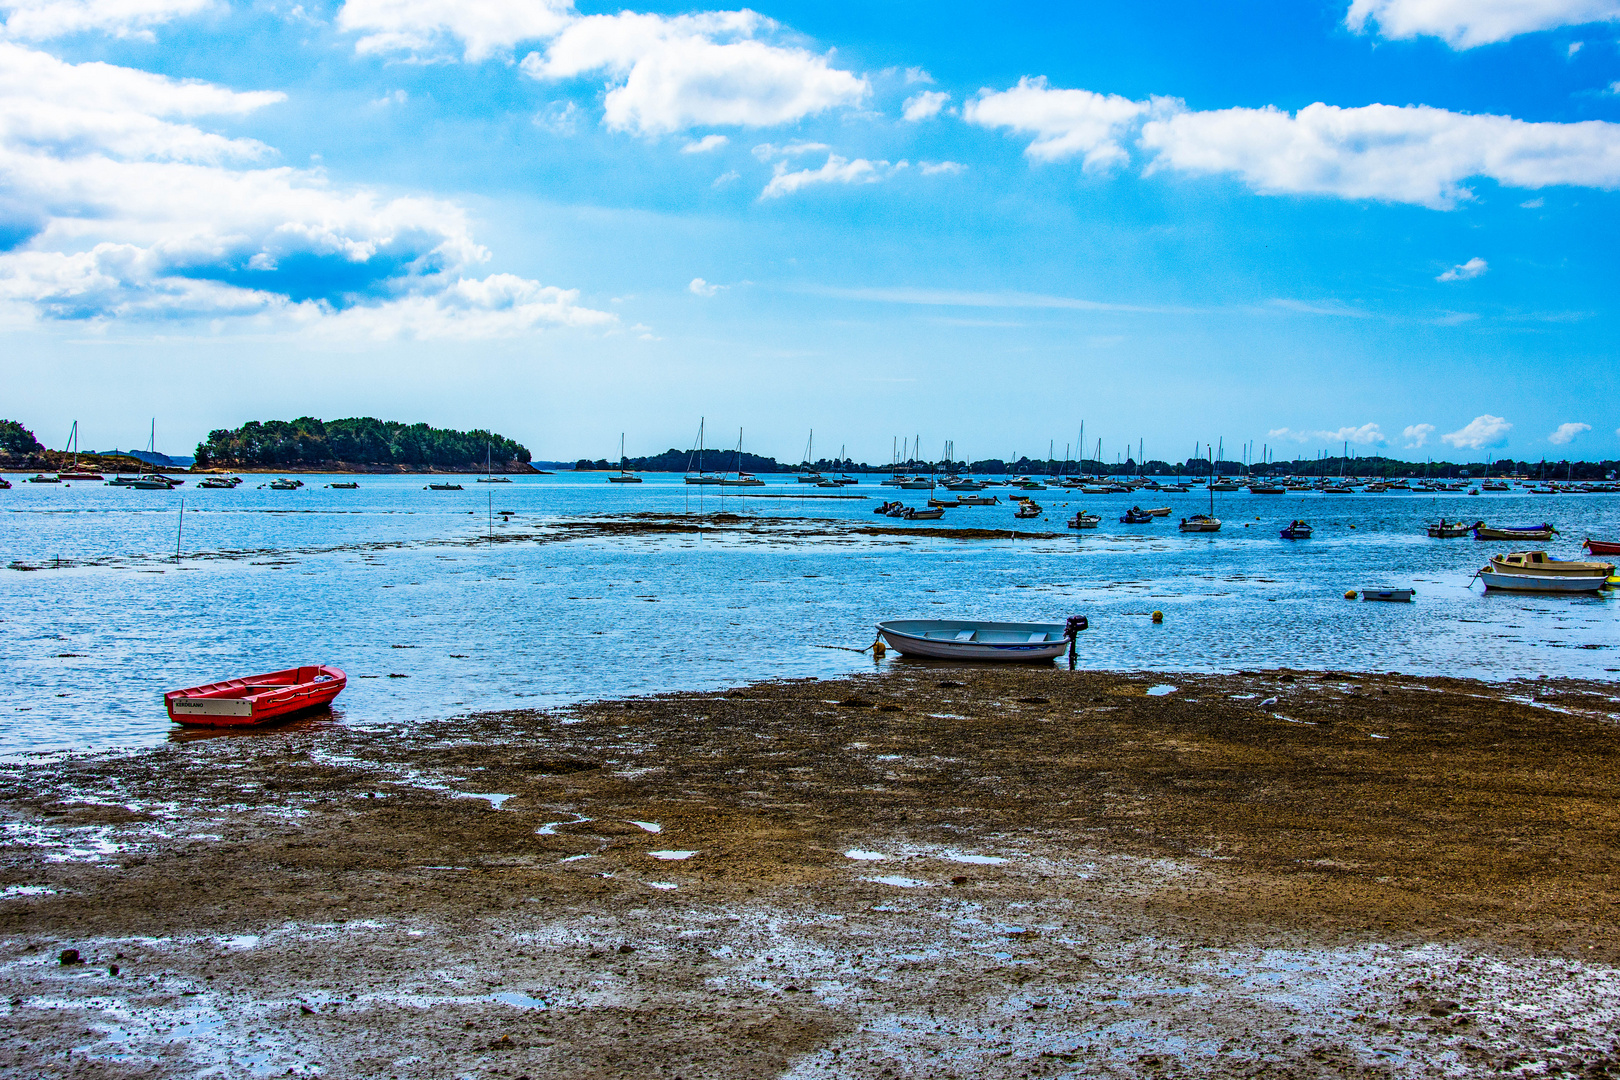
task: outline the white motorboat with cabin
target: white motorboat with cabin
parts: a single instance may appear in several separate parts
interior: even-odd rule
[[[1590,561],[1554,559],[1544,551],[1530,551],[1495,556],[1478,574],[1486,589],[1532,592],[1595,592],[1601,590],[1615,570],[1614,563]]]

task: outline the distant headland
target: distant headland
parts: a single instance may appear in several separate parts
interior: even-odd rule
[[[195,450],[195,468],[200,471],[357,472],[373,473],[474,472],[533,473],[530,450],[510,438],[485,430],[462,431],[367,417],[324,421],[310,416],[288,421],[250,421],[235,429],[215,429]]]

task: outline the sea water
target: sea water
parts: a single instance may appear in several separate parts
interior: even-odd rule
[[[1514,524],[1552,520],[1562,535],[1539,548],[1577,558],[1583,536],[1620,536],[1620,497],[1612,495],[1215,494],[1219,534],[1180,535],[1176,518],[1209,509],[1209,493],[1085,496],[1054,489],[1029,493],[1045,508],[1044,520],[1016,522],[1006,487],[999,506],[955,509],[918,527],[994,529],[994,539],[838,535],[847,524],[914,528],[871,512],[881,498],[922,505],[928,492],[899,492],[868,482],[844,491],[867,500],[814,499],[825,490],[775,481],[749,499],[654,474],[633,486],[588,473],[536,476],[436,493],[422,476],[307,477],[299,491],[272,491],[256,476],[234,490],[133,491],[92,482],[16,486],[0,493],[0,663],[9,690],[0,711],[0,754],[157,743],[175,732],[160,703],[164,690],[306,663],[334,663],[351,677],[333,713],[340,722],[388,727],[478,710],[549,707],[578,700],[728,686],[765,678],[831,677],[907,660],[862,655],[879,620],[930,617],[1060,622],[1073,613],[1090,618],[1078,650],[1085,668],[1190,672],[1280,666],[1508,678],[1563,675],[1613,680],[1620,666],[1616,597],[1488,595],[1471,578],[1490,555],[1515,545],[1427,538],[1424,526],[1441,516]],[[771,528],[559,538],[554,525],[628,513],[679,515],[722,511],[794,531],[776,536]],[[1345,590],[1397,585],[1417,588],[1412,605],[1344,600]],[[1174,515],[1140,527],[1117,522],[1130,504],[1171,505]],[[1103,515],[1100,529],[1068,532],[1062,522],[1081,507]],[[1285,541],[1277,532],[1296,516],[1316,526],[1313,540]],[[335,479],[358,479],[356,491],[325,488]]]

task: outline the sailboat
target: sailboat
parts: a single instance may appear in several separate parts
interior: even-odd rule
[[[480,483],[511,483],[510,478],[503,476],[496,477],[492,472],[492,440],[486,440],[486,477],[476,479]]]
[[[78,444],[78,425],[76,419],[72,425],[67,450],[73,452],[73,466],[71,471],[58,473],[58,480],[101,480],[105,478],[98,473],[79,470],[78,462],[79,449]]]
[[[1214,492],[1220,486],[1212,482],[1208,486],[1210,505],[1209,514],[1196,514],[1181,520],[1179,530],[1185,533],[1210,533],[1219,531],[1222,523],[1214,514]],[[1215,461],[1211,455],[1211,477],[1213,482]]]
[[[628,470],[624,447],[624,433],[621,433],[621,468],[618,474],[609,474],[608,483],[641,483],[642,479]]]
[[[813,451],[813,428],[808,439],[803,464],[805,471],[797,476],[797,483],[821,484],[824,478],[814,466]]]
[[[736,477],[724,476],[720,479],[720,485],[724,487],[752,487],[765,486],[765,482],[759,479],[752,474],[741,470],[743,435],[743,429],[739,427],[739,439],[736,452]]]
[[[705,420],[700,418],[700,430],[697,445],[693,452],[696,457],[698,467],[695,474],[691,469],[692,455],[689,455],[688,471],[685,477],[685,483],[689,485],[719,485],[722,481],[722,477],[704,472],[703,466]]]

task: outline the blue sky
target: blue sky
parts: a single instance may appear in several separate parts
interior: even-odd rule
[[[162,448],[183,453],[211,428],[271,417],[370,415],[508,432],[542,458],[633,453],[690,445],[701,416],[722,443],[743,427],[748,450],[796,459],[813,427],[819,451],[887,461],[892,437],[920,435],[926,455],[953,439],[958,456],[1038,455],[1085,437],[1110,460],[1144,439],[1149,457],[1185,457],[1202,441],[1310,458],[1322,449],[1461,459],[1620,456],[1620,409],[1613,403],[1620,170],[1620,0],[1340,0],[1336,3],[1103,5],[765,4],[753,9],[486,1],[0,0],[0,410],[57,444],[77,418],[88,446],[141,445],[155,416]]]

